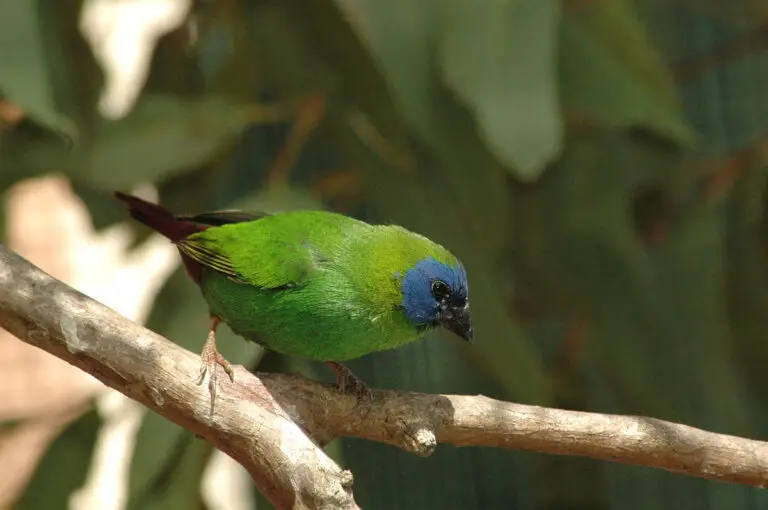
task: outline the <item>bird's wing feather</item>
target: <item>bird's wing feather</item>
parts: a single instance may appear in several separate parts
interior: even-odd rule
[[[248,283],[246,279],[236,270],[232,262],[227,255],[219,250],[212,248],[205,243],[199,240],[187,238],[176,243],[181,252],[200,264],[216,271],[239,283]]]
[[[355,221],[341,216],[324,213],[309,212],[266,216],[260,220],[211,227],[176,243],[182,252],[197,262],[226,276],[234,281],[266,289],[282,289],[301,286],[329,261],[329,255],[344,227]]]
[[[179,249],[185,254],[201,265],[215,270],[240,283],[247,283],[243,276],[239,274],[227,256],[213,248],[206,243],[187,238],[177,242]],[[209,227],[215,227],[230,224],[254,221],[268,215],[264,213],[255,213],[238,210],[223,210],[191,215],[176,215],[175,219],[197,223]]]

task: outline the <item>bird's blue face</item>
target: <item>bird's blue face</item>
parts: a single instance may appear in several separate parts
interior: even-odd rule
[[[401,304],[406,317],[411,323],[420,328],[442,326],[468,341],[473,341],[473,332],[469,308],[467,275],[465,270],[460,264],[453,266],[442,263],[431,257],[419,262],[402,276],[402,292],[403,296]]]

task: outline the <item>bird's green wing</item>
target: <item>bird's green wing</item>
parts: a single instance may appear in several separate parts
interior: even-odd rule
[[[213,227],[192,235],[176,244],[183,253],[202,265],[218,272],[239,283],[247,284],[266,289],[284,289],[303,285],[315,273],[328,263],[345,227],[351,222],[359,223],[344,216],[314,211],[307,211],[266,216],[258,220]]]

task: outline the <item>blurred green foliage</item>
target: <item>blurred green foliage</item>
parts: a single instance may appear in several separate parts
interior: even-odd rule
[[[44,508],[65,508],[73,493],[83,485],[91,469],[91,459],[94,452],[99,431],[103,421],[95,409],[91,409],[75,420],[68,424],[60,434],[49,446],[46,454],[38,466],[28,485],[26,492],[14,506],[15,510],[38,510]]]
[[[444,2],[433,0],[236,0],[195,3],[185,23],[157,41],[144,90],[129,115],[115,121],[100,117],[97,106],[105,77],[77,29],[80,0],[0,1],[0,97],[27,113],[20,122],[0,117],[0,190],[23,178],[52,171],[66,173],[102,228],[125,217],[108,192],[148,181],[158,185],[161,201],[177,212],[232,207],[272,210],[324,207],[372,221],[401,223],[448,246],[465,261],[471,278],[477,342],[472,347],[438,338],[354,361],[350,366],[372,385],[423,391],[473,393],[577,409],[651,415],[724,432],[760,437],[766,434],[768,407],[763,392],[767,372],[766,157],[764,148],[768,106],[761,86],[768,74],[768,57],[762,37],[768,14],[768,0],[647,0]],[[357,499],[364,508],[648,509],[765,508],[768,496],[760,492],[641,468],[515,452],[441,447],[431,459],[420,459],[382,445],[344,439],[327,447],[333,456],[354,471]],[[212,450],[187,432],[150,413],[139,431],[128,488],[130,508],[180,510],[205,507],[196,490]],[[21,504],[48,508],[81,483],[98,425],[91,413],[72,425],[50,449]],[[197,352],[205,337],[205,307],[192,285],[179,271],[166,284],[157,299],[148,326]],[[265,353],[222,330],[221,347],[232,362],[256,364]],[[328,380],[331,375],[315,364],[268,354],[259,368],[297,371]]]

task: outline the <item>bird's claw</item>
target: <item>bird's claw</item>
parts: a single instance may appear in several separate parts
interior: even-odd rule
[[[197,385],[201,385],[204,381],[207,374],[209,370],[208,366],[205,361],[203,361],[200,367],[199,376],[196,382]]]
[[[373,392],[362,380],[353,375],[353,378],[347,378],[343,387],[337,381],[337,386],[342,393],[348,395],[356,397],[357,402],[357,406],[362,417],[365,418],[371,410],[373,403]]]
[[[210,414],[213,415],[216,396],[218,383],[217,382],[218,376],[217,365],[223,368],[232,382],[236,382],[233,369],[230,363],[220,354],[216,348],[215,343],[211,342],[209,337],[209,341],[206,344],[201,355],[202,359],[197,385],[201,385],[204,381],[207,373],[209,376],[209,382],[208,386],[211,397],[211,403]]]
[[[372,393],[369,387],[360,379],[353,374],[350,374],[346,376],[337,376],[336,387],[342,393],[349,396],[356,396],[360,399],[366,397],[370,397]]]
[[[338,391],[344,395],[357,397],[357,404],[365,415],[370,410],[373,400],[373,392],[364,382],[345,366],[331,361],[329,364],[336,374],[336,381],[335,385]]]

